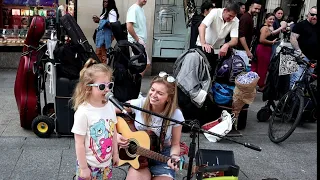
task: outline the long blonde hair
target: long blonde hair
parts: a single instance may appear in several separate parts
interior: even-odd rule
[[[164,111],[160,114],[163,115],[163,116],[171,118],[176,109],[178,109],[177,90],[177,86],[175,82],[168,82],[166,78],[167,78],[167,74],[166,76],[162,77],[157,76],[153,78],[150,87],[155,83],[161,83],[165,85],[167,87],[168,91],[168,97],[167,102],[166,102]],[[151,123],[152,119],[150,114],[142,112],[142,116],[146,125],[151,125]],[[143,108],[144,109],[151,111],[150,96],[148,95],[144,103]],[[165,125],[165,132],[170,122],[170,121],[166,121]]]
[[[83,68],[80,72],[80,76],[79,81],[77,84],[71,100],[72,100],[73,108],[75,110],[77,110],[78,106],[86,101],[89,97],[91,93],[92,87],[86,85],[93,83],[96,77],[95,75],[98,73],[102,73],[101,72],[106,74],[106,76],[110,77],[110,81],[112,79],[112,75],[113,71],[112,68],[102,63],[98,64],[96,60],[90,58],[85,64]]]

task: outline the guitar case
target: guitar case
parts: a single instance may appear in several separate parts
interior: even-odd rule
[[[60,18],[60,22],[67,34],[71,39],[72,44],[81,46],[79,54],[81,58],[82,61],[85,62],[90,58],[92,58],[100,62],[99,59],[96,54],[92,47],[89,43],[83,32],[80,27],[75,20],[70,14],[66,14]]]
[[[25,47],[24,45],[23,51],[18,67],[14,88],[14,93],[20,116],[20,126],[27,129],[31,129],[31,124],[33,120],[40,112],[37,101],[38,97],[37,90],[37,78],[33,70],[34,68],[34,64],[37,60],[39,52],[35,49],[39,46],[39,42],[43,35],[45,31],[45,21],[43,17],[39,16],[34,16],[30,25],[25,42]]]

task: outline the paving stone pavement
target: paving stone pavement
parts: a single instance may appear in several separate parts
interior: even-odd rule
[[[72,137],[63,137],[59,138],[54,135],[51,138],[45,139],[38,138],[31,130],[25,130],[20,127],[19,116],[13,91],[16,69],[0,69],[0,180],[71,180],[75,172],[75,158],[74,141]],[[313,180],[317,178],[317,123],[309,123],[297,128],[293,134],[283,144],[274,144],[267,137],[268,123],[258,123],[256,119],[256,113],[264,104],[261,100],[261,94],[258,94],[255,101],[250,107],[248,112],[247,127],[241,131],[244,137],[233,138],[241,142],[248,142],[260,146],[263,150],[260,152],[254,151],[241,145],[224,140],[217,143],[212,143],[205,139],[204,135],[200,135],[200,148],[204,149],[227,150],[233,150],[236,164],[240,166],[239,180],[259,180],[270,177],[277,178],[280,180]],[[126,166],[114,170],[114,179],[124,179],[128,167]],[[151,77],[144,77],[142,84],[142,91],[144,95],[149,87]],[[183,133],[182,140],[189,144],[191,140],[188,133]],[[179,171],[176,179],[182,179],[186,175],[186,171]]]

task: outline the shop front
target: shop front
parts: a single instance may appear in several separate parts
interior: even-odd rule
[[[189,48],[190,23],[190,19],[194,13],[200,14],[200,7],[202,3],[207,0],[160,0],[156,2],[153,35],[154,33],[153,42],[153,50],[152,57],[154,61],[158,62],[159,61],[174,60],[182,53]],[[222,0],[216,0],[211,2],[213,2],[217,8],[222,6]]]
[[[0,68],[17,68],[24,43],[32,18],[36,15],[42,16],[45,20],[46,31],[43,37],[40,41],[45,44],[50,35],[52,30],[56,29],[57,13],[58,6],[61,1],[55,0],[0,0],[0,63]],[[68,4],[72,5],[69,7],[70,13],[76,14],[73,9],[75,2],[73,1],[64,1],[63,4]]]
[[[153,63],[152,70],[152,74],[156,74],[160,71],[165,70],[171,72],[173,63],[179,55],[186,51],[189,47],[190,35],[190,20],[195,13],[199,14],[201,13],[200,8],[201,4],[206,0],[158,0],[155,5],[154,18],[153,37],[152,48],[152,59]],[[216,8],[221,8],[223,0],[212,0]]]

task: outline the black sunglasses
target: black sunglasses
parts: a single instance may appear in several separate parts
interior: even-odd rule
[[[103,91],[107,88],[106,87],[110,90],[112,91],[114,86],[114,82],[110,82],[106,84],[105,83],[93,84],[88,84],[87,86],[95,87],[99,87],[97,88],[101,91]]]
[[[316,16],[317,18],[317,14],[313,13],[309,13],[311,17],[312,16]]]

